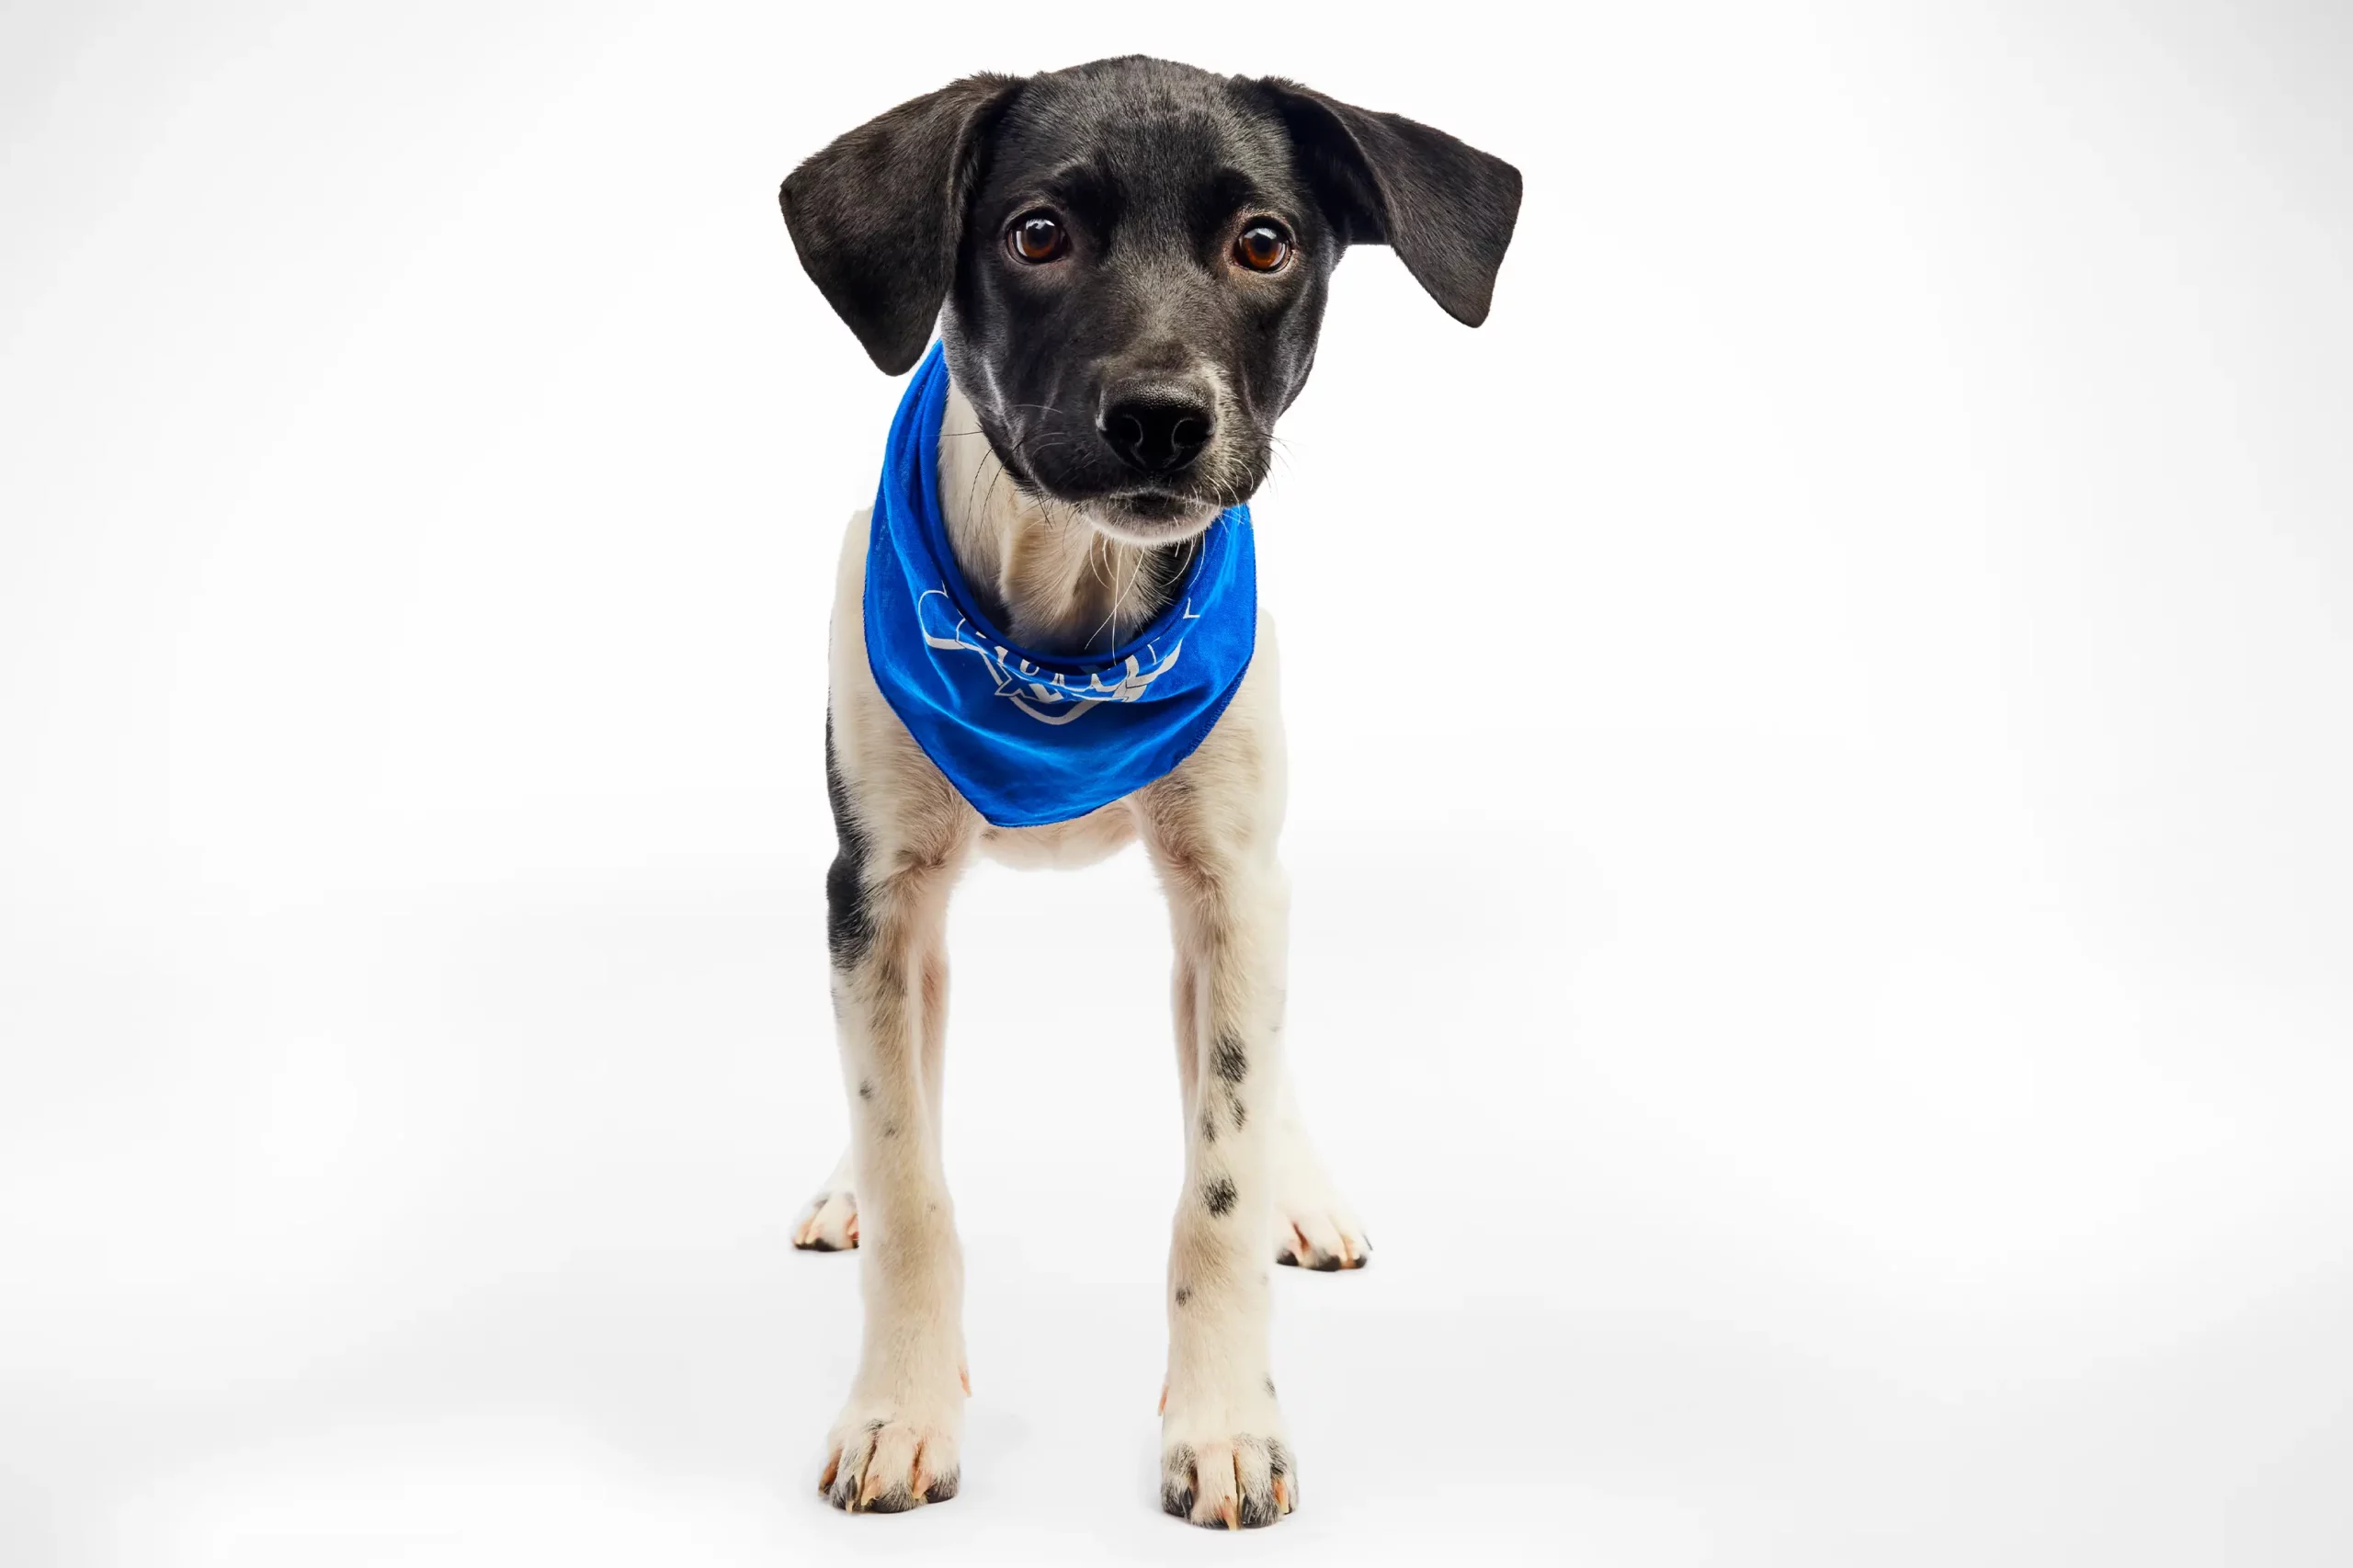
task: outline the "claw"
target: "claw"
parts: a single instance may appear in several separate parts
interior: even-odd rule
[[[1277,1475],[1272,1482],[1272,1492],[1279,1507],[1286,1514],[1292,1510],[1289,1496],[1286,1480],[1283,1476]]]
[[[841,1457],[841,1450],[835,1449],[831,1452],[820,1480],[818,1491],[822,1494],[829,1492],[837,1474]]]
[[[1238,1505],[1237,1500],[1230,1496],[1221,1502],[1218,1512],[1220,1517],[1230,1531],[1240,1528]]]

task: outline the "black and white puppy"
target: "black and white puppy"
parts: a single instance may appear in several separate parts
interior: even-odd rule
[[[781,206],[802,266],[883,372],[914,367],[938,323],[952,384],[939,443],[939,492],[955,561],[985,611],[1023,646],[1072,656],[1111,648],[1162,610],[1188,551],[1222,508],[1248,498],[1267,474],[1274,426],[1308,379],[1333,267],[1350,244],[1388,244],[1444,310],[1471,326],[1483,321],[1519,207],[1520,177],[1511,166],[1413,120],[1357,108],[1284,80],[1223,77],[1157,60],[1125,57],[1032,77],[972,76],[892,109],[811,156],[782,185]],[[1175,940],[1174,1012],[1188,1155],[1168,1274],[1169,1350],[1163,1402],[1164,1506],[1203,1526],[1270,1524],[1295,1506],[1299,1484],[1268,1367],[1268,1257],[1324,1270],[1361,1267],[1370,1247],[1297,1120],[1281,1059],[1288,891],[1276,855],[1286,790],[1275,638],[1261,611],[1255,662],[1207,740],[1161,779],[1085,817],[1015,830],[987,824],[919,748],[879,690],[863,643],[869,518],[860,513],[844,540],[832,619],[828,767],[840,851],[827,881],[835,1000],[853,1144],[796,1233],[801,1247],[863,1251],[864,1345],[854,1390],[830,1433],[820,1490],[844,1509],[891,1512],[956,1494],[965,1389],[961,1256],[939,1155],[948,894],[976,852],[1035,867],[1085,864],[1141,838],[1169,898]]]

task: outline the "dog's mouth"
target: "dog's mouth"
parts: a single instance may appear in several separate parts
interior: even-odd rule
[[[1024,488],[1041,498],[1077,512],[1105,534],[1123,543],[1147,547],[1178,544],[1205,531],[1227,507],[1246,502],[1257,487],[1259,474],[1247,472],[1239,478],[1197,479],[1188,473],[1154,483],[1133,475],[1034,472],[1021,476]]]
[[[1097,496],[1075,504],[1102,532],[1122,542],[1149,547],[1177,543],[1206,530],[1223,509],[1218,503],[1184,494],[1155,490],[1142,490]]]

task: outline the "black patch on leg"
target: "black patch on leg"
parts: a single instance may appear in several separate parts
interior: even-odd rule
[[[1205,1143],[1214,1144],[1217,1139],[1217,1131],[1213,1111],[1205,1108],[1200,1119],[1200,1135]]]
[[[850,799],[837,763],[831,714],[828,709],[825,736],[827,794],[837,835],[837,853],[826,876],[828,947],[834,965],[844,970],[853,968],[863,959],[875,936],[863,875],[870,851],[870,840],[852,812]]]
[[[1237,1199],[1236,1187],[1230,1178],[1222,1177],[1204,1186],[1201,1199],[1212,1217],[1222,1217],[1232,1210]]]
[[[1191,1288],[1188,1285],[1179,1285],[1175,1289],[1174,1299],[1176,1305],[1182,1307],[1188,1303],[1191,1295]]]
[[[870,1101],[873,1096],[874,1089],[871,1080],[861,1080],[858,1085],[857,1092],[859,1098],[863,1101]]]
[[[1243,1043],[1236,1035],[1229,1031],[1220,1036],[1213,1048],[1212,1066],[1217,1076],[1228,1085],[1240,1085],[1248,1074],[1248,1061]]]

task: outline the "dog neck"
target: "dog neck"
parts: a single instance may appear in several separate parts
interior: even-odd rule
[[[939,439],[938,493],[947,536],[966,584],[993,619],[1017,643],[1038,653],[1072,656],[1115,650],[1165,608],[1198,541],[1150,549],[1117,541],[1098,529],[1074,506],[1044,500],[1022,492],[999,459],[968,400],[951,382]]]

